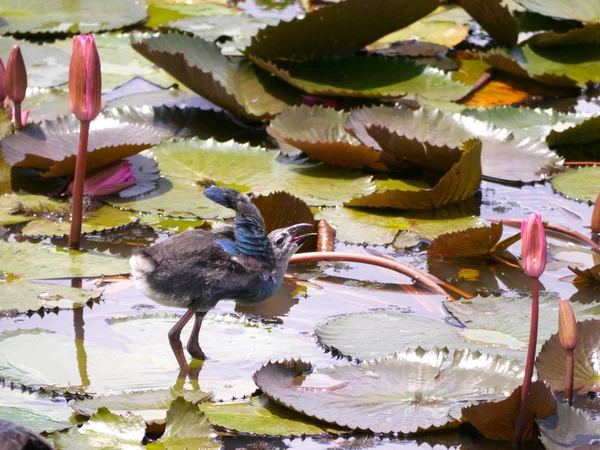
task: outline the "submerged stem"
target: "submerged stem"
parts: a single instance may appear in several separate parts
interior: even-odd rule
[[[573,404],[573,394],[574,372],[574,349],[566,349],[566,366],[565,393],[565,397],[571,407]]]
[[[527,356],[525,371],[521,393],[521,400],[518,414],[514,430],[512,444],[517,449],[521,441],[524,429],[530,395],[537,342],[539,309],[539,280],[536,278],[532,278],[532,303],[529,340]]]
[[[80,131],[78,152],[76,162],[74,184],[72,202],[71,225],[68,243],[68,248],[73,249],[79,249],[80,243],[83,209],[83,199],[85,175],[88,140],[89,135],[90,121],[80,121]]]
[[[22,128],[21,106],[21,102],[14,102],[13,114],[14,120],[14,126],[17,130]]]

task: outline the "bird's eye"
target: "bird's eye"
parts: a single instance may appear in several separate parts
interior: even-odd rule
[[[276,240],[276,244],[277,246],[281,246],[284,242],[284,237],[282,236]]]

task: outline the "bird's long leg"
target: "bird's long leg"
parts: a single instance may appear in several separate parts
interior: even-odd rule
[[[187,370],[189,367],[184,354],[180,336],[182,330],[192,317],[196,311],[194,308],[190,308],[168,332],[168,336],[171,347],[179,365],[182,370]]]
[[[187,345],[187,349],[191,356],[195,359],[201,360],[205,360],[206,356],[200,347],[199,342],[199,334],[203,319],[207,313],[202,311],[197,311],[195,320],[193,328],[189,339]]]

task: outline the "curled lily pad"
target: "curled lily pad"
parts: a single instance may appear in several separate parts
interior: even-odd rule
[[[549,30],[544,32],[536,33],[521,44],[537,47],[543,47],[566,46],[584,44],[588,43],[593,44],[600,44],[600,23],[590,23],[580,28],[573,28],[568,30],[562,31]]]
[[[501,0],[460,0],[461,5],[494,39],[499,45],[510,47],[514,46],[517,42],[519,27],[517,19],[512,15],[510,10],[506,4]]]
[[[416,188],[412,186],[402,186],[392,182],[370,195],[356,198],[346,202],[346,206],[390,207],[401,209],[427,209],[440,208],[450,204],[459,203],[468,199],[479,187],[481,179],[481,141],[477,139],[470,139],[461,146],[462,153],[461,158],[442,177],[434,187],[430,189]]]
[[[387,58],[377,55],[362,54],[353,56],[332,58],[300,63],[285,61],[272,62],[253,57],[253,61],[262,68],[272,73],[288,83],[310,94],[368,98],[395,98],[407,95],[446,100],[457,100],[465,96],[471,88],[461,83],[453,81],[451,77],[438,69],[417,64],[413,60],[398,58]]]
[[[577,200],[591,202],[595,201],[600,191],[600,167],[596,166],[589,166],[576,169],[571,169],[564,172],[553,178],[552,183],[553,188],[567,197]]]
[[[82,0],[76,3],[66,2],[49,2],[42,0],[10,0],[0,4],[0,15],[3,19],[0,25],[0,34],[69,33],[88,33],[116,29],[142,22],[146,17],[146,9],[145,4],[132,0],[110,0],[99,2],[92,0]]]
[[[584,284],[586,283],[591,284],[600,285],[600,265],[596,265],[594,266],[583,270],[576,267],[569,267],[570,270],[577,275],[577,276],[573,282],[575,284]]]
[[[584,448],[586,444],[590,444],[593,439],[598,439],[600,436],[597,431],[598,423],[583,410],[572,407],[565,403],[557,402],[556,406],[556,410],[554,414],[544,419],[537,419],[536,421],[540,429],[540,438],[545,448],[549,450],[557,450],[571,448],[576,448],[580,446]]]
[[[74,173],[74,169],[79,136],[79,120],[73,115],[51,121],[45,121],[38,125],[30,126],[2,140],[2,153],[6,162],[14,166],[33,167],[48,170],[42,176],[53,177]],[[123,110],[107,110],[91,122],[86,166],[88,170],[98,168],[115,161],[135,154],[156,144],[169,135],[167,132],[154,127],[148,121],[148,117],[130,109]]]
[[[252,201],[257,207],[261,213],[265,222],[265,231],[268,233],[276,229],[286,227],[300,223],[315,223],[314,216],[307,204],[298,198],[286,192],[275,192],[267,195],[263,195],[253,198]],[[308,232],[316,232],[316,227]]]
[[[566,4],[559,0],[515,0],[521,5],[527,9],[538,14],[565,19],[576,20],[583,22],[600,22],[600,5],[596,2],[589,2],[586,0],[573,0]]]
[[[193,91],[242,119],[251,122],[261,121],[272,117],[286,107],[299,101],[299,95],[278,80],[263,73],[246,60],[237,60],[231,61],[221,54],[220,50],[216,44],[196,37],[172,32],[154,36],[141,34],[133,37],[132,47],[151,61],[164,69]]]
[[[505,398],[518,384],[522,368],[518,363],[501,358],[464,351],[449,352],[435,348],[427,352],[420,349],[399,353],[384,359],[364,362],[358,365],[334,366],[307,374],[311,364],[295,360],[267,364],[253,375],[256,384],[268,397],[285,406],[303,414],[341,426],[380,433],[400,432],[411,433],[448,425],[461,419],[461,408],[466,402]]]
[[[481,403],[463,409],[464,416],[479,432],[489,439],[511,442],[521,400],[521,392],[522,386],[518,386],[508,399],[502,401]],[[554,413],[556,406],[556,401],[552,390],[544,383],[540,381],[532,382],[522,440],[531,441],[537,438],[534,419],[545,419]]]
[[[347,0],[309,12],[304,17],[280,22],[276,25],[267,27],[256,34],[245,51],[262,59],[287,59],[297,61],[313,60],[328,56],[352,53],[375,41],[384,35],[408,25],[432,12],[438,5],[437,1],[429,0],[418,2],[402,0],[391,3],[385,0],[372,0],[367,3],[360,0]]]
[[[501,246],[498,245],[502,236],[503,228],[502,223],[497,224],[491,224],[490,227],[479,227],[443,234],[434,239],[429,246],[428,250],[428,254],[452,257],[471,257],[484,256],[496,251],[502,251],[520,238],[520,234],[516,234]]]
[[[600,320],[587,320],[577,323],[578,344],[574,351],[574,381],[573,388],[584,394],[590,391],[600,392],[600,373],[598,369],[598,336],[600,332]],[[558,334],[553,334],[543,347],[535,364],[540,378],[546,380],[555,391],[564,391],[565,387],[566,361],[566,356],[559,339]],[[583,318],[575,312],[579,321]]]

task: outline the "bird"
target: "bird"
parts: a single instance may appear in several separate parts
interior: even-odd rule
[[[267,235],[263,218],[259,210],[248,197],[231,188],[211,186],[204,190],[205,196],[216,203],[235,211],[236,216],[232,224],[218,227],[209,230],[193,229],[172,236],[159,243],[134,251],[130,259],[131,272],[137,288],[152,300],[167,306],[188,307],[186,311],[168,333],[169,342],[180,368],[187,371],[188,367],[180,337],[182,330],[195,314],[195,320],[191,335],[186,346],[188,352],[194,359],[207,360],[199,344],[199,334],[204,316],[221,300],[233,300],[242,305],[252,305],[266,300],[276,292],[281,285],[290,259],[302,245],[315,234],[304,234],[314,225],[302,223],[274,230]]]

